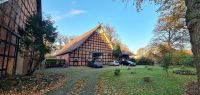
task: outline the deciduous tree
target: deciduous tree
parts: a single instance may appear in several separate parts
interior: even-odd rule
[[[167,44],[170,50],[170,48],[184,49],[187,45],[188,47],[189,41],[189,33],[186,26],[185,17],[186,9],[185,4],[183,0],[171,0],[163,4],[162,4],[160,8],[156,11],[160,13],[157,24],[154,30],[154,38],[153,42],[155,42],[158,44],[167,43]]]
[[[114,47],[113,51],[113,55],[116,60],[119,60],[119,58],[122,53],[121,48],[119,43],[117,43]]]
[[[200,95],[200,30],[199,32],[200,28],[200,1],[198,0],[183,0],[187,9],[185,19],[186,17],[186,25],[189,31],[190,36],[190,40],[192,48],[192,50],[194,58],[194,62],[196,65],[198,80],[198,95]],[[161,6],[166,4],[172,0],[147,0],[149,1],[156,4],[160,4]],[[148,1],[146,0],[133,0],[134,4],[136,4],[136,7],[139,12],[141,9],[141,5],[144,1]],[[131,0],[121,0],[124,1],[133,1]]]
[[[139,58],[144,56],[145,54],[145,48],[139,48],[136,53],[136,57]]]
[[[114,27],[110,26],[110,24],[106,24],[104,27],[104,29],[109,39],[112,43],[113,45],[121,43],[117,32]]]

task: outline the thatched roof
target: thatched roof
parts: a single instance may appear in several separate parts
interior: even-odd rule
[[[71,42],[67,44],[60,50],[58,52],[56,55],[57,56],[66,54],[80,47],[93,33],[97,31],[97,29],[101,28],[102,27],[100,23],[99,25],[87,32],[81,36],[80,36],[73,40]]]

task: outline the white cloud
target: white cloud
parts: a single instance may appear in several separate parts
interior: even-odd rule
[[[53,20],[56,21],[57,21],[67,18],[72,17],[83,14],[87,12],[86,10],[82,10],[75,9],[71,10],[65,13],[59,12],[54,12],[52,15],[50,12],[50,16],[51,15]]]
[[[52,20],[57,21],[62,19],[66,17],[62,16],[56,15],[58,16],[52,16]]]
[[[75,9],[73,10],[72,10],[68,13],[71,15],[77,15],[82,14],[88,12],[84,10],[79,10]]]

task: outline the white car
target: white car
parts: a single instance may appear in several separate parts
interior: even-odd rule
[[[108,65],[113,66],[119,66],[119,62],[115,60],[113,61],[108,63]]]

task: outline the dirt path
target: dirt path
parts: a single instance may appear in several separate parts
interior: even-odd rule
[[[70,89],[66,89],[67,94],[68,93],[67,95],[94,95],[95,88],[97,80],[99,75],[102,71],[100,70],[84,70],[80,72],[78,76],[77,74],[75,79],[75,77],[71,79],[73,80],[74,80],[74,81],[71,86],[71,88],[68,84],[68,88]],[[76,82],[80,80],[81,80],[85,81],[81,83],[76,84],[78,83]],[[76,87],[77,85],[79,87]],[[75,86],[75,89],[72,88],[74,88]]]
[[[96,70],[95,72],[91,72],[91,73],[88,77],[86,81],[86,85],[85,86],[83,90],[82,88],[82,93],[81,91],[80,95],[94,95],[96,84],[98,80],[97,80],[99,76],[100,73],[101,75],[102,71],[100,70]]]
[[[93,69],[89,68],[89,69],[86,67],[82,68],[78,68],[69,70],[66,70],[66,75],[68,78],[67,84],[66,82],[64,85],[64,86],[53,91],[48,92],[47,95],[94,95],[96,83],[100,74],[106,71],[107,70],[101,69]]]
[[[62,68],[48,69],[42,72],[46,72],[48,73],[50,72],[62,74],[66,76],[68,80],[67,81],[63,86],[47,93],[45,94],[50,95],[94,95],[95,93],[95,88],[98,80],[101,74],[107,71],[108,70],[113,70],[117,68],[128,68],[126,67],[105,67],[100,69],[96,69],[87,67],[72,67],[68,68]]]

